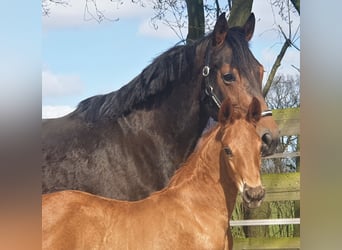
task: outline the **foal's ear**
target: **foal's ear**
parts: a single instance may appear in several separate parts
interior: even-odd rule
[[[224,11],[218,18],[214,28],[213,35],[213,45],[216,46],[221,45],[224,41],[226,37],[228,30],[228,24],[225,16],[225,12]]]
[[[253,97],[252,101],[249,107],[247,114],[246,119],[248,122],[252,122],[256,123],[260,120],[261,116],[261,106],[259,100],[255,97]]]
[[[224,124],[228,122],[232,122],[233,108],[232,104],[229,98],[226,98],[221,105],[218,116],[218,121],[222,124]]]
[[[250,41],[253,35],[255,27],[255,17],[253,13],[251,13],[251,14],[247,20],[243,27],[245,32],[245,37],[246,41]]]

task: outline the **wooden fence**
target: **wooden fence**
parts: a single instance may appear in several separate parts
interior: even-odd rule
[[[266,190],[265,202],[270,201],[300,201],[300,175],[299,171],[294,173],[268,174],[262,174],[262,182]],[[300,249],[300,240],[299,235],[295,237],[269,238],[234,238],[233,250],[240,250],[246,249],[250,250],[269,249],[275,250],[286,249]],[[281,131],[281,136],[300,135],[300,115],[299,108],[290,109],[274,110],[273,115]],[[230,223],[231,227],[251,226],[278,225],[291,224],[296,225],[300,224],[300,218],[276,218],[272,219],[267,218],[263,219],[233,220]],[[300,152],[285,153],[271,155],[267,158],[300,157]],[[239,197],[236,204],[236,209],[241,205],[241,198]]]

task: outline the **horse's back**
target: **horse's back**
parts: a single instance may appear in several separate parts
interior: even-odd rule
[[[43,157],[42,176],[42,193],[48,193],[65,190],[80,190],[110,198],[129,200],[136,200],[146,197],[152,192],[164,187],[180,161],[178,154],[179,150],[175,149],[170,153],[165,153],[169,150],[169,145],[163,146],[164,141],[154,134],[155,128],[140,125],[147,120],[146,115],[133,114],[114,120],[88,123],[80,117],[69,116],[43,121],[42,130],[42,147]]]
[[[96,133],[92,133],[92,129],[80,120],[65,116],[65,117],[54,119],[43,120],[42,125],[42,151],[43,155],[42,170],[42,189],[43,193],[47,193],[69,189],[82,189],[82,187],[77,184],[77,181],[81,182],[83,181],[78,179],[82,177],[83,171],[92,171],[86,168],[89,157],[95,149],[101,139]]]
[[[120,180],[113,178],[113,177],[120,166],[118,154],[121,154],[120,147],[117,140],[122,136],[119,130],[115,130],[115,122],[111,126],[100,123],[89,123],[78,117],[65,116],[65,117],[43,121],[42,128],[42,151],[43,155],[42,174],[42,189],[43,193],[48,193],[65,190],[79,190],[98,194],[104,196],[111,197],[111,193],[120,193],[118,189],[122,188],[119,184]]]

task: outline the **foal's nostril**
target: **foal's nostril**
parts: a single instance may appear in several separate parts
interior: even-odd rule
[[[253,188],[249,187],[246,185],[244,189],[243,195],[243,199],[247,207],[252,208],[258,207],[261,203],[265,196],[265,189],[261,186],[260,186]]]
[[[263,198],[263,197],[265,193],[264,188],[263,189],[260,185],[259,187],[253,188],[246,188],[245,193],[246,197],[251,200],[254,199],[259,199]]]

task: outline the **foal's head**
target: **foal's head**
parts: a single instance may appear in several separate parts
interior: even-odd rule
[[[245,205],[250,208],[258,207],[265,196],[265,191],[261,184],[260,174],[262,142],[256,130],[256,123],[260,120],[261,108],[260,103],[257,98],[253,98],[248,110],[247,114],[244,118],[238,111],[234,110],[230,99],[226,99],[222,105],[219,114],[219,120],[221,128],[219,134],[222,145],[221,160],[227,170],[229,176],[230,176],[237,188],[242,194],[243,200]]]

